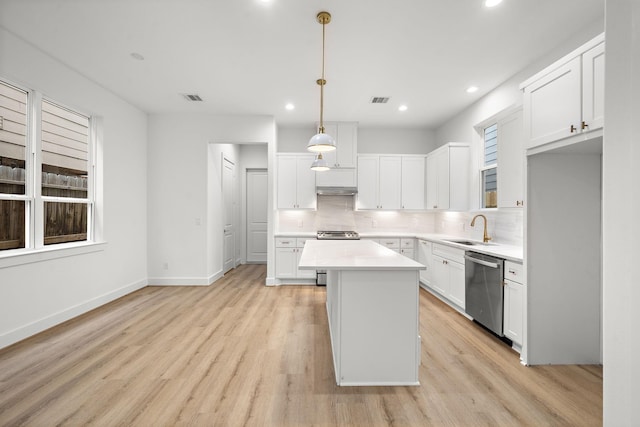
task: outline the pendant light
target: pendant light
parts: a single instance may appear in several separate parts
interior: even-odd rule
[[[308,151],[317,152],[331,151],[336,149],[335,141],[334,138],[324,132],[323,113],[323,90],[326,83],[325,76],[325,67],[324,63],[325,57],[325,25],[331,21],[331,15],[327,12],[324,11],[317,14],[317,20],[322,26],[322,77],[315,82],[320,86],[320,119],[318,133],[311,138],[308,143],[307,147]],[[315,159],[317,161],[323,159]]]
[[[330,169],[330,168],[327,163],[327,162],[323,157],[321,152],[319,152],[316,157],[316,158],[312,164],[311,169],[315,171],[326,171]]]

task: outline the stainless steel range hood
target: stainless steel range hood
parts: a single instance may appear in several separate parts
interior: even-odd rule
[[[316,186],[316,193],[319,195],[353,195],[357,194],[357,187],[329,186]]]

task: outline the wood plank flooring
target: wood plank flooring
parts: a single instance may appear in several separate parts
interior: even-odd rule
[[[512,426],[596,426],[602,424],[602,368],[598,366],[520,366],[517,353],[425,291],[420,291],[422,350],[419,387],[336,387],[334,378],[325,307],[325,288],[310,286],[264,287],[266,268],[261,265],[245,265],[234,270],[210,287],[148,287],[8,348],[0,351],[0,426],[98,425],[173,426]]]

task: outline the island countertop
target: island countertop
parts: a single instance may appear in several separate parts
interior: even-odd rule
[[[427,267],[375,242],[366,240],[308,240],[305,244],[299,263],[299,269],[350,270],[421,270]]]

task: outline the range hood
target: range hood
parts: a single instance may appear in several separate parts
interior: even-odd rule
[[[357,187],[348,186],[316,186],[316,193],[319,195],[346,195],[348,196],[357,194]]]

